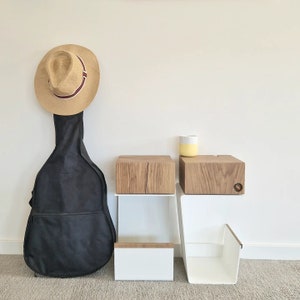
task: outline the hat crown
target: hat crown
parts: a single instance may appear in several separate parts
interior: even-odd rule
[[[82,82],[83,71],[83,67],[81,62],[77,56],[70,52],[66,51],[56,51],[49,56],[46,63],[46,72],[48,73],[49,87],[53,94],[57,96],[65,96],[72,95],[78,88]]]

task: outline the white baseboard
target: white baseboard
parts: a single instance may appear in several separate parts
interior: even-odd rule
[[[281,260],[300,260],[300,243],[245,243],[241,252],[241,258],[248,259],[258,259]]]
[[[243,259],[255,259],[278,260],[300,260],[300,243],[247,243],[242,245],[243,247],[240,253],[240,257]],[[179,244],[175,244],[174,253],[175,257],[181,257],[181,252]]]
[[[241,252],[241,258],[248,259],[263,259],[286,260],[300,260],[300,243],[245,243]],[[23,255],[23,240],[0,240],[0,254],[10,254]],[[175,243],[174,252],[175,257],[181,257],[180,245]]]
[[[19,254],[17,255],[23,254],[23,240],[0,240],[0,254]]]
[[[14,254],[18,255],[23,254],[23,240],[0,240],[0,255],[5,254]],[[177,257],[181,257],[180,244],[175,244],[174,247],[174,256]]]

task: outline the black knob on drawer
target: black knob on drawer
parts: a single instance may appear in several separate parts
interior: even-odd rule
[[[241,192],[243,188],[243,185],[240,183],[236,183],[234,186],[234,190],[237,192]]]

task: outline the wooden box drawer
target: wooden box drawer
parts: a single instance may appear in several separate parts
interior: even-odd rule
[[[173,194],[175,191],[175,163],[170,156],[121,156],[117,159],[116,166],[116,194]]]
[[[229,155],[200,155],[195,157],[180,157],[179,162],[179,179],[181,187],[185,194],[221,194],[225,195],[240,194],[244,194],[245,174],[245,163]]]

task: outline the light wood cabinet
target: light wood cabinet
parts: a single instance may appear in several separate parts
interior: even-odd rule
[[[212,195],[233,195],[244,194],[245,188],[245,163],[242,161],[230,155],[201,155],[194,157],[185,157],[181,156],[179,160],[179,179],[181,187],[185,194]]]
[[[175,163],[170,156],[121,156],[117,159],[116,166],[116,190],[117,194],[174,194],[175,190]]]

